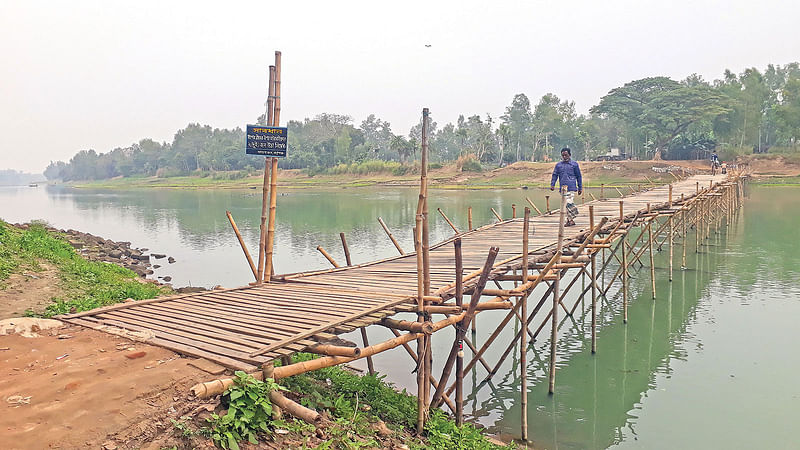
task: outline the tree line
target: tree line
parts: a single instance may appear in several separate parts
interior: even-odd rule
[[[635,80],[613,89],[585,114],[577,114],[574,101],[564,100],[551,93],[543,95],[534,106],[525,94],[516,94],[501,116],[460,115],[455,122],[441,126],[431,120],[429,145],[431,162],[470,161],[490,165],[503,165],[521,161],[547,161],[559,158],[559,148],[569,146],[575,159],[587,159],[603,155],[614,147],[635,159],[705,159],[712,150],[717,150],[724,160],[750,152],[795,151],[800,137],[800,64],[795,62],[783,66],[770,64],[763,72],[751,67],[738,74],[726,70],[722,78],[709,83],[696,74],[678,82],[666,77],[651,77]],[[262,167],[264,161],[244,153],[245,132],[240,128],[221,129],[199,124],[191,124],[175,133],[172,142],[159,142],[146,138],[129,146],[99,153],[94,150],[81,150],[67,162],[51,162],[44,173],[48,179],[77,180],[105,179],[114,177],[199,175],[243,176]],[[371,161],[393,162],[389,167],[409,167],[417,157],[421,141],[421,123],[412,127],[407,134],[395,134],[390,123],[371,114],[356,127],[351,116],[323,112],[312,119],[288,121],[289,155],[279,163],[282,168],[306,169],[313,173]],[[264,124],[263,114],[255,123]]]

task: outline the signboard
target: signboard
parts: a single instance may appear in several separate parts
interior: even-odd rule
[[[246,136],[246,154],[273,157],[286,157],[287,151],[288,132],[286,127],[271,127],[255,125],[247,125]]]

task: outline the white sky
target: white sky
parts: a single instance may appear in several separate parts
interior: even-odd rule
[[[267,70],[277,49],[283,52],[282,91],[282,122],[328,112],[352,115],[356,127],[370,112],[391,123],[394,133],[406,134],[426,105],[439,125],[456,120],[458,113],[501,115],[515,93],[526,93],[534,104],[548,91],[576,102],[579,112],[585,112],[612,88],[644,76],[665,75],[680,79],[697,72],[710,81],[721,76],[726,67],[734,71],[800,60],[800,2],[769,0],[622,1],[616,0],[496,2],[463,0],[450,2],[312,1],[207,2],[203,1],[0,1],[0,168],[39,172],[52,160],[68,160],[76,151],[92,148],[101,153],[148,137],[170,142],[175,132],[192,121],[226,129],[251,123],[264,110]]]

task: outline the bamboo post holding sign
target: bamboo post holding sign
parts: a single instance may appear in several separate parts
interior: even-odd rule
[[[340,232],[340,237],[342,244],[347,266],[352,266],[352,263],[350,255],[349,248],[347,244],[345,234],[344,232]]]
[[[520,388],[521,402],[521,437],[523,441],[527,441],[528,437],[527,394],[527,333],[523,332],[521,336],[520,345],[520,376],[521,384]],[[525,207],[524,212],[522,254],[522,285],[526,284],[528,280],[529,225],[531,212],[530,208]],[[521,323],[522,327],[526,327],[525,320],[527,316],[527,299],[528,297],[527,292],[518,300],[522,303],[521,308]]]
[[[230,211],[226,211],[226,214],[237,238],[244,253],[250,267],[254,275],[256,283],[259,281],[259,274],[244,241],[238,228],[234,220]]]
[[[555,378],[556,350],[557,339],[558,313],[558,308],[560,303],[559,292],[559,281],[561,277],[561,271],[558,271],[558,274],[553,282],[553,302],[551,314],[552,321],[550,351],[549,384],[549,394],[554,394]],[[557,262],[561,262],[561,256],[564,233],[564,226],[566,205],[564,189],[560,188],[561,199],[561,203],[559,215],[559,228],[556,249],[556,254],[558,258]]]
[[[273,259],[276,213],[277,191],[278,159],[274,157],[271,160],[269,218],[268,217],[267,239],[265,261],[265,271],[262,279],[268,283],[271,279],[272,273],[274,268]],[[275,83],[274,92],[275,92],[273,121],[272,126],[278,126],[280,122],[281,100],[281,51],[275,51]]]
[[[381,217],[378,217],[378,220],[384,230],[387,234],[393,244],[401,255],[405,255],[405,253],[402,249],[397,241]]]
[[[460,340],[457,333],[456,338],[458,349],[456,364],[456,423],[459,427],[463,425],[463,361],[464,357],[463,346],[463,335]],[[455,294],[455,303],[460,309],[463,305],[463,295],[464,291],[463,282],[463,261],[461,239],[457,237],[454,242],[455,260],[455,275],[456,279]],[[458,326],[463,329],[464,324],[462,323]]]
[[[431,287],[430,255],[429,232],[428,186],[427,180],[428,176],[429,124],[429,109],[424,107],[422,113],[421,172],[421,184],[424,184],[424,195],[422,209],[423,222],[422,225],[422,244],[424,275],[424,296],[430,295]],[[425,351],[424,380],[431,378],[432,358],[432,341],[431,336],[427,335],[423,337],[425,344]],[[430,383],[425,382],[425,421],[429,415]]]
[[[592,249],[590,259],[591,270],[590,274],[591,290],[591,315],[592,313],[591,322],[591,337],[592,341],[591,345],[592,353],[596,353],[596,342],[597,338],[596,331],[596,304],[597,300],[596,277],[596,257],[597,249]],[[590,228],[594,229],[594,205],[589,205],[589,216]]]
[[[262,192],[262,208],[260,228],[260,233],[258,263],[256,281],[260,283],[263,281],[263,275],[265,264],[264,258],[266,253],[267,231],[267,219],[269,204],[268,188],[269,184],[271,163],[269,158],[265,157],[264,174]],[[275,66],[269,66],[269,83],[268,90],[267,111],[265,117],[266,125],[272,125],[274,114],[274,100],[275,78]]]

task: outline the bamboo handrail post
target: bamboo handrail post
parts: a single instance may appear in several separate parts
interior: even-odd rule
[[[424,380],[425,348],[424,335],[419,334],[417,340],[417,389],[417,404],[418,408],[417,425],[417,433],[421,434],[424,428],[425,414],[425,378]],[[418,321],[424,321],[424,279],[423,258],[421,249],[422,245],[422,224],[423,220],[422,215],[418,213],[416,217],[416,225],[414,233],[415,241],[417,272],[417,294],[418,298],[417,309]]]
[[[448,218],[441,208],[437,208],[437,210],[456,234],[459,234],[460,232],[450,219]]]
[[[655,272],[654,260],[653,247],[653,239],[652,223],[656,218],[651,218],[648,224],[648,244],[649,252],[650,272],[651,278],[652,296],[654,300],[656,297]]]
[[[545,195],[546,201],[546,214],[550,214],[551,210],[550,209],[550,195]]]
[[[559,281],[561,277],[560,272],[553,283],[553,292],[552,323],[550,349],[549,385],[548,392],[551,396],[554,392],[555,380],[556,349],[557,339],[557,327],[558,305],[560,304],[559,289]],[[564,232],[564,224],[566,205],[564,190],[560,188],[561,202],[559,216],[559,225],[558,238],[556,246],[556,254],[560,256],[558,260],[560,263]]]
[[[456,364],[456,424],[459,426],[463,425],[463,361],[464,357],[463,346],[463,339],[460,339],[456,332],[456,338],[458,349]],[[457,238],[454,242],[455,260],[455,275],[456,279],[455,300],[457,306],[462,307],[463,303],[463,260],[461,239]],[[440,380],[441,382],[446,384],[446,380]],[[460,324],[463,330],[463,323]]]
[[[597,349],[596,342],[597,341],[596,328],[597,321],[596,320],[596,303],[597,299],[596,278],[596,255],[597,251],[596,249],[591,252],[590,259],[591,273],[590,271],[591,293],[591,351],[594,355]],[[590,227],[594,228],[594,205],[589,205],[589,215]]]
[[[511,205],[512,209],[512,219],[515,218],[516,218],[516,204],[511,203],[513,204]]]
[[[343,249],[345,256],[347,266],[352,266],[352,263],[350,255],[349,248],[346,241],[345,234],[344,232],[340,232],[340,237],[342,244]]]
[[[227,216],[239,243],[245,255],[247,261],[255,278],[255,281],[258,282],[259,278],[257,268],[254,263],[244,241],[238,228],[234,220],[230,211],[226,211]]]
[[[497,255],[499,251],[499,247],[491,247],[481,273],[480,277],[472,294],[468,308],[463,314],[462,326],[457,328],[457,339],[454,343],[445,364],[439,386],[433,396],[431,404],[435,406],[445,391],[446,384],[447,380],[444,375],[449,375],[458,353],[458,340],[464,338],[466,324],[470,322],[475,314],[476,308],[493,266]]]
[[[623,323],[627,324],[628,316],[628,267],[627,252],[624,245],[627,239],[627,233],[621,237],[623,245],[622,255],[622,259],[623,301]],[[619,201],[620,222],[624,221],[624,201]],[[649,205],[648,210],[649,212]]]
[[[521,335],[520,346],[520,375],[521,383],[520,387],[521,403],[521,437],[523,441],[527,441],[528,437],[527,394],[527,333],[523,332]],[[531,211],[526,207],[524,211],[522,254],[522,283],[526,285],[528,274],[529,230],[530,215]],[[524,320],[527,316],[527,299],[528,297],[527,292],[518,301],[522,303],[521,308],[521,325],[525,328]]]
[[[601,183],[600,198],[602,200],[606,199],[605,198],[604,193],[604,183]]]
[[[474,228],[473,229],[472,211],[472,206],[468,207],[468,228],[471,232]]]

